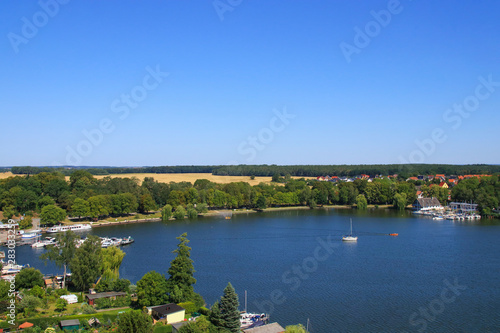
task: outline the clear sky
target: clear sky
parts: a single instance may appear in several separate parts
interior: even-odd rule
[[[59,1],[0,1],[0,109],[2,113],[0,165],[84,165],[107,166],[251,164],[357,164],[414,162],[433,163],[500,163],[499,134],[500,110],[500,1],[319,1],[235,0],[199,1]]]

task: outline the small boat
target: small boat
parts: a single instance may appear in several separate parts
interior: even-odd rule
[[[134,240],[130,235],[129,237],[123,238],[121,242],[121,245],[126,245],[131,244],[135,241]]]
[[[352,218],[350,221],[350,234],[342,237],[342,241],[352,242],[356,242],[358,238],[357,236],[353,236],[352,233]]]
[[[398,233],[391,233],[388,235],[393,236],[398,236]]]
[[[443,216],[435,216],[434,215],[433,220],[443,220],[444,219]]]
[[[24,265],[13,264],[9,264],[2,267],[1,275],[10,275],[19,273],[21,269],[22,269],[26,266]]]
[[[40,230],[31,230],[33,231],[21,234],[21,239],[33,239],[39,237],[41,235]]]

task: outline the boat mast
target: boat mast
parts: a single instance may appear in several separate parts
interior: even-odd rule
[[[306,331],[307,332],[309,332],[309,318],[307,318]]]
[[[245,314],[247,311],[247,290],[245,290]]]

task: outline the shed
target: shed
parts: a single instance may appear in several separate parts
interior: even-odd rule
[[[68,303],[69,304],[73,304],[78,302],[78,298],[77,295],[73,294],[69,294],[71,295],[64,295],[60,296],[61,299],[65,299]]]
[[[164,321],[169,324],[180,322],[185,320],[185,309],[178,305],[174,303],[168,303],[170,304],[161,305],[157,306],[147,307],[148,313],[156,321]]]
[[[62,320],[60,323],[61,329],[66,330],[79,330],[80,326],[80,323],[78,319],[72,319],[70,320]]]
[[[89,305],[93,305],[95,304],[95,300],[102,298],[109,298],[113,300],[115,300],[119,297],[123,297],[127,295],[127,293],[123,292],[104,292],[100,293],[90,294],[86,295],[86,297],[88,299],[88,303]]]
[[[248,333],[281,333],[285,332],[285,330],[282,326],[275,322],[270,324],[248,329],[243,330],[243,332]]]

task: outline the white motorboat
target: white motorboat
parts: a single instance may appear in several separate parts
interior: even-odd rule
[[[21,235],[21,239],[33,239],[39,237],[41,234],[41,230],[33,230],[30,232],[22,233]]]

